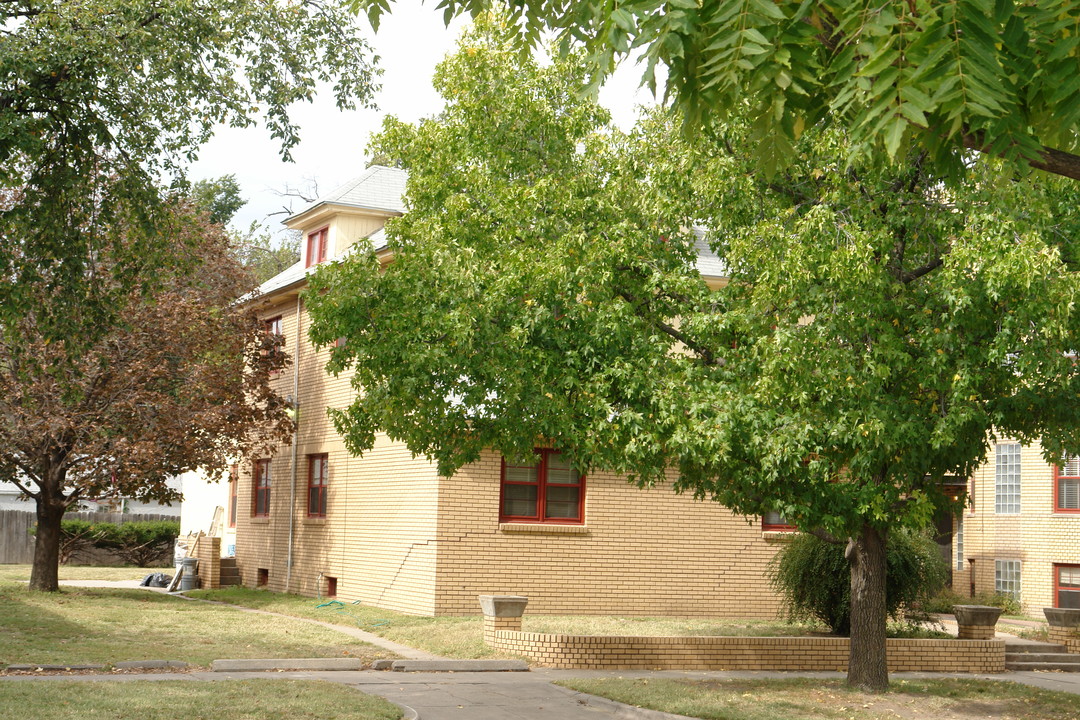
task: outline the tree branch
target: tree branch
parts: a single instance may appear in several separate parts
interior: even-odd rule
[[[1044,148],[1039,153],[1041,160],[1030,160],[1029,163],[1031,167],[1053,174],[1080,181],[1080,155],[1075,154],[1052,148]],[[973,134],[965,133],[962,137],[963,144],[966,148],[983,153],[992,153],[980,133]]]

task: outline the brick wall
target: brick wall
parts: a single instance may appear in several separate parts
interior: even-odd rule
[[[1054,513],[1053,468],[1043,460],[1041,446],[1031,445],[1021,449],[1021,512],[1017,514],[995,514],[995,488],[996,446],[992,446],[986,463],[973,474],[975,508],[965,510],[964,525],[965,571],[954,571],[953,589],[966,595],[970,592],[973,571],[976,594],[995,590],[995,560],[1019,560],[1021,564],[1021,601],[1026,613],[1041,617],[1041,608],[1054,606],[1054,563],[1080,564],[1080,514]]]
[[[199,560],[198,565],[199,586],[203,589],[216,589],[220,587],[221,537],[200,536],[196,541],[195,549],[193,556]]]
[[[491,452],[440,484],[436,606],[437,614],[476,614],[478,594],[519,594],[528,596],[530,614],[620,614],[731,617],[776,617],[779,603],[766,578],[766,567],[788,534],[762,532],[759,517],[749,522],[714,502],[698,501],[664,487],[640,490],[620,476],[596,471],[586,478],[584,525],[499,523],[500,455]]]
[[[1075,628],[1050,626],[1048,630],[1048,642],[1064,645],[1069,653],[1080,653],[1080,635]]]
[[[434,613],[435,519],[438,479],[435,469],[422,458],[413,458],[405,447],[380,437],[375,448],[361,457],[350,456],[327,416],[327,407],[346,407],[354,396],[349,376],[331,377],[324,370],[330,349],[315,350],[305,341],[310,322],[302,306],[298,327],[295,295],[280,297],[259,310],[262,318],[281,316],[286,352],[294,357],[298,332],[301,338],[299,357],[273,381],[280,395],[294,395],[294,376],[299,378],[299,409],[294,483],[292,445],[281,446],[271,457],[272,480],[269,517],[252,517],[252,462],[241,462],[238,490],[237,556],[245,586],[257,586],[260,570],[267,570],[267,589],[313,596],[326,594],[329,578],[336,579],[338,598],[427,616]],[[308,456],[320,454],[328,456],[327,517],[307,517]],[[292,565],[289,569],[289,534],[292,538]]]
[[[631,637],[558,635],[497,630],[490,632],[493,648],[509,654],[524,656],[541,665],[569,669],[746,670],[806,671],[846,670],[850,644],[847,638],[675,637]],[[889,672],[915,671],[991,673],[1004,672],[1005,646],[1001,640],[976,641],[966,640],[889,639],[886,644]]]

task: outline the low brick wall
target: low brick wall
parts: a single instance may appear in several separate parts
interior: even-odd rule
[[[532,633],[503,629],[508,624],[505,618],[485,618],[485,639],[494,649],[525,657],[543,666],[568,669],[756,670],[800,671],[847,670],[849,639],[829,637],[648,637],[584,636]],[[991,673],[1004,672],[1005,651],[1003,640],[888,639],[887,644],[888,667],[891,672],[908,671]]]

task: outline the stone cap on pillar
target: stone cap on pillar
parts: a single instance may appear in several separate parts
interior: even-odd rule
[[[953,609],[956,620],[959,625],[991,626],[996,625],[999,618],[1002,613],[1002,609],[993,606],[971,605],[954,605]]]
[[[1064,627],[1080,629],[1080,609],[1062,608],[1044,608],[1043,611],[1049,625],[1055,627]]]
[[[480,595],[478,597],[482,611],[485,616],[502,618],[521,617],[528,602],[528,598],[524,596],[510,595]]]

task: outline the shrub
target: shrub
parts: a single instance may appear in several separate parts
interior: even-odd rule
[[[179,532],[179,522],[162,520],[120,523],[94,523],[93,528],[93,543],[95,547],[113,551],[126,561],[139,567],[149,567],[160,563],[164,556],[171,556],[172,549]]]
[[[810,534],[799,534],[775,556],[769,570],[772,586],[781,594],[787,619],[794,621],[816,619],[825,623],[835,634],[846,636],[850,633],[850,568],[844,556],[844,545],[826,542]],[[930,598],[944,587],[948,577],[948,568],[929,532],[901,530],[889,533],[887,548],[886,611],[894,621],[902,620],[905,611],[916,606],[920,600]]]
[[[127,562],[141,568],[171,563],[172,549],[180,530],[178,521],[140,521],[121,523],[100,522],[94,523],[83,520],[72,519],[61,521],[61,562],[67,562],[74,553],[86,548],[92,547],[111,551]]]
[[[972,597],[958,593],[949,589],[944,589],[936,595],[919,602],[919,609],[929,613],[953,614],[953,605],[983,605],[1001,608],[1004,615],[1023,615],[1021,604],[1010,595],[993,592],[983,592]]]

